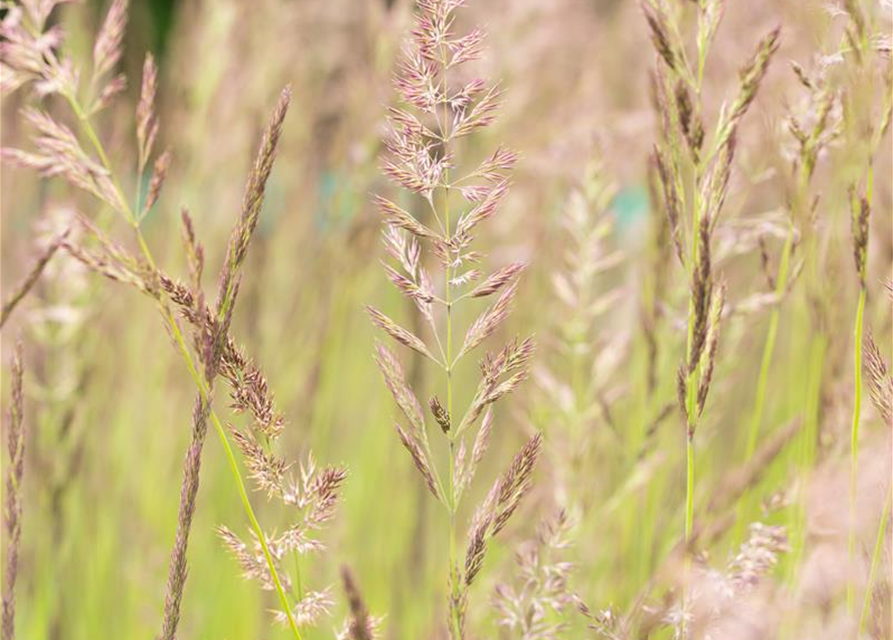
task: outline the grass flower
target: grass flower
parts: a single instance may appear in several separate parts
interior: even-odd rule
[[[23,368],[23,348],[21,342],[17,342],[11,370],[11,403],[6,418],[6,432],[8,460],[3,522],[6,535],[6,557],[2,590],[2,618],[0,624],[3,640],[13,640],[15,636],[15,624],[16,602],[15,588],[17,580],[22,527],[22,483],[24,468],[25,434],[24,425]]]
[[[461,81],[460,67],[480,56],[483,34],[478,28],[463,37],[455,33],[456,10],[465,3],[460,0],[430,0],[420,3],[414,31],[404,51],[402,65],[394,83],[405,105],[389,111],[391,134],[385,142],[388,152],[382,171],[400,187],[419,196],[429,211],[425,218],[414,216],[396,203],[377,195],[376,202],[385,222],[384,246],[397,265],[384,268],[396,287],[417,306],[435,342],[431,344],[371,306],[368,310],[371,321],[398,343],[424,356],[442,370],[446,379],[446,400],[433,397],[428,404],[450,451],[447,470],[438,470],[428,437],[427,422],[422,406],[406,381],[399,358],[381,343],[376,346],[376,360],[387,384],[406,420],[405,426],[395,422],[397,433],[432,494],[449,514],[449,634],[454,639],[464,638],[468,590],[481,570],[489,541],[501,531],[529,488],[542,441],[537,434],[528,441],[476,511],[470,526],[464,564],[458,558],[457,519],[460,502],[474,477],[490,441],[493,403],[512,391],[526,378],[534,347],[531,339],[515,340],[496,353],[486,353],[480,364],[482,378],[465,414],[458,413],[453,391],[455,366],[498,330],[509,314],[524,264],[511,264],[486,276],[478,266],[483,255],[471,246],[478,226],[495,215],[509,188],[508,173],[518,156],[500,147],[469,173],[457,175],[459,140],[490,124],[495,118],[501,92],[497,85],[488,89],[482,80]],[[492,297],[496,299],[468,326],[461,344],[453,316],[459,302]],[[420,259],[423,245],[437,262],[440,270],[435,280]],[[470,455],[465,441],[476,430]]]

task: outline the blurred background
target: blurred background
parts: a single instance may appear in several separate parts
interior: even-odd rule
[[[343,617],[337,567],[351,565],[372,611],[385,617],[385,638],[432,638],[442,631],[446,599],[445,516],[418,479],[391,426],[395,409],[372,359],[374,333],[362,309],[370,303],[411,326],[415,312],[381,273],[381,225],[370,194],[394,192],[379,170],[387,106],[394,102],[391,79],[402,40],[411,28],[412,2],[405,0],[132,1],[122,66],[130,80],[126,96],[99,118],[103,139],[126,180],[134,180],[133,112],[144,54],[152,51],[160,67],[160,148],[171,148],[174,162],[160,202],[142,226],[154,253],[169,274],[187,273],[179,238],[179,208],[189,207],[208,252],[208,272],[216,275],[262,128],[282,86],[291,82],[294,96],[234,320],[234,332],[261,364],[289,423],[282,441],[289,458],[346,464],[350,474],[338,516],[323,537],[329,549],[309,563],[307,582],[334,586],[340,605],[306,638],[329,638]],[[683,429],[673,403],[684,334],[685,275],[675,262],[659,280],[655,267],[655,237],[661,224],[648,199],[647,160],[656,135],[648,78],[655,59],[639,4],[622,0],[475,0],[462,14],[463,26],[483,24],[489,35],[481,72],[502,82],[507,94],[500,119],[471,143],[484,152],[502,144],[522,154],[505,207],[483,230],[480,244],[493,266],[520,259],[531,261],[504,335],[537,334],[537,374],[497,412],[494,446],[470,508],[532,430],[544,430],[547,445],[536,488],[491,554],[468,615],[481,637],[502,637],[491,603],[495,583],[512,579],[514,549],[560,506],[575,509],[575,587],[587,602],[624,609],[638,595],[681,536],[684,493]],[[145,637],[158,631],[194,391],[151,302],[129,288],[102,281],[62,254],[2,335],[4,376],[15,335],[25,340],[28,442],[18,616],[18,637],[53,640]],[[808,0],[729,2],[704,80],[708,122],[735,87],[737,70],[769,28],[782,25],[781,49],[744,124],[721,236],[726,242],[720,258],[733,305],[769,293],[757,249],[740,238],[758,222],[777,226],[786,203],[791,137],[784,124],[788,113],[804,109],[804,93],[788,62],[810,67],[837,44],[836,18],[823,2]],[[213,532],[218,523],[244,531],[243,516],[219,441],[207,438],[180,633],[182,638],[285,638],[287,632],[270,620],[274,598],[246,581]],[[815,180],[832,304],[820,430],[820,458],[845,460],[852,381],[852,322],[858,290],[852,271],[847,186],[853,175],[832,155],[821,159]],[[740,458],[767,326],[765,308],[733,318],[725,332],[699,458],[699,518],[707,519],[706,506]],[[97,205],[58,180],[41,182],[31,171],[2,167],[2,285],[7,290],[24,275],[37,249],[63,227],[74,210],[93,216]],[[800,415],[809,355],[810,308],[804,295],[785,301],[763,426],[775,434]],[[578,316],[555,285],[557,274],[575,274],[573,210],[590,211],[595,185],[614,184],[599,241],[597,250],[620,260],[590,283],[598,314]],[[876,160],[867,321],[886,355],[890,353],[890,305],[883,288],[892,260],[889,132]],[[91,0],[59,7],[51,20],[64,26],[68,52],[87,60],[106,4]],[[889,432],[866,404],[867,469],[878,478],[889,477]],[[771,501],[789,489],[795,451],[784,449],[755,490],[755,503]],[[28,148],[28,132],[18,112],[28,97],[20,91],[2,102],[2,145]],[[410,359],[410,375],[423,388],[437,388],[436,372]],[[653,335],[645,329],[656,286],[663,295],[662,321]],[[279,506],[253,495],[261,520],[274,527]],[[578,384],[588,388],[600,409],[581,412]],[[649,391],[649,335],[661,346]],[[713,551],[722,563],[730,552],[730,538],[720,536]],[[469,399],[477,382],[469,374],[457,393]],[[786,521],[785,507],[764,512],[769,521]],[[781,241],[770,236],[771,253],[777,255]],[[121,223],[116,237],[131,239]]]

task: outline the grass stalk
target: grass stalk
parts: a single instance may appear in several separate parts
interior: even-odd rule
[[[891,500],[893,500],[893,483],[888,488],[883,507],[881,517],[879,523],[865,590],[856,638],[861,638],[864,630],[871,604],[872,590],[872,586],[881,558],[887,527],[889,520],[891,508]]]
[[[290,628],[295,640],[303,640],[292,611],[288,596],[285,592],[264,534],[251,504],[244,481],[228,437],[221,421],[215,410],[211,407],[210,416],[222,445],[246,515],[260,544],[278,596],[282,604]],[[134,229],[141,252],[153,270],[157,268],[155,259],[141,231],[138,220],[130,208],[114,173],[103,146],[85,111],[75,96],[65,95],[68,101],[78,118],[82,129],[96,151],[103,166],[112,178],[114,186],[124,207],[125,217]],[[165,322],[170,330],[192,378],[205,403],[211,404],[210,393],[198,371],[178,323],[163,293],[159,293],[157,300],[159,309]]]
[[[855,347],[854,356],[854,402],[851,433],[851,458],[849,504],[849,531],[847,549],[849,566],[851,566],[855,557],[856,535],[856,506],[858,483],[859,452],[858,448],[859,430],[861,415],[862,387],[862,366],[861,349],[866,299],[866,289],[862,287],[859,295],[854,330]],[[854,610],[854,587],[853,580],[849,579],[847,587],[847,610],[851,615]]]
[[[804,406],[804,425],[798,448],[799,485],[805,487],[812,473],[815,461],[822,387],[821,381],[827,343],[823,335],[813,336],[809,346],[809,359]],[[787,578],[789,584],[794,584],[798,573],[805,546],[804,534],[806,511],[805,501],[801,495],[792,511],[790,520],[791,540]]]
[[[455,461],[455,440],[454,435],[450,433],[449,444],[449,487],[448,507],[449,513],[449,550],[451,603],[460,596],[457,571],[456,518],[457,507],[455,489],[454,465]],[[453,416],[453,385],[452,381],[453,363],[452,309],[453,305],[451,288],[452,268],[448,264],[445,270],[446,334],[445,354],[447,394],[447,409],[448,415]],[[462,637],[458,612],[451,604],[450,609],[450,622],[452,635],[457,640]],[[444,220],[446,232],[449,237],[451,228],[449,195],[449,190],[447,186],[444,195]]]
[[[457,505],[455,485],[455,465],[456,447],[455,430],[448,435],[448,489],[447,506],[449,514],[448,524],[450,589],[451,593],[449,613],[451,636],[456,640],[462,639],[460,612],[456,607],[460,596],[459,575],[457,565],[457,538],[456,523]],[[447,415],[453,417],[453,332],[452,321],[453,301],[451,281],[453,276],[452,264],[447,263],[445,267],[445,283],[444,297],[446,317],[446,339],[444,359],[447,391]],[[449,167],[444,169],[443,192],[443,212],[444,232],[448,240],[452,239],[449,175]],[[448,105],[444,104],[443,121],[438,121],[440,134],[445,143],[450,139],[449,129],[450,113]],[[449,87],[447,80],[447,52],[445,46],[440,44],[440,57],[443,70],[442,77],[442,89],[445,97]]]
[[[780,318],[780,309],[777,303],[771,312],[762,354],[755,398],[750,417],[745,453],[745,464],[749,463],[754,454],[762,424],[769,373],[774,355]],[[787,284],[789,265],[793,246],[794,230],[791,226],[788,231],[782,251],[776,282],[775,291],[776,299],[779,304]],[[732,545],[737,548],[743,539],[747,518],[752,509],[752,492],[748,491],[739,505]]]

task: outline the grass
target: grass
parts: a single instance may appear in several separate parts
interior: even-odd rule
[[[467,2],[309,3],[300,10],[275,0],[176,9],[168,49],[145,52],[146,3],[114,1],[107,6],[4,7],[3,79],[22,85],[3,96],[4,189],[2,350],[23,341],[24,474],[3,499],[21,503],[19,564],[4,558],[4,603],[15,593],[15,634],[22,638],[138,637],[162,625],[164,637],[374,638],[694,638],[730,636],[743,623],[764,637],[798,638],[820,625],[850,638],[889,636],[889,326],[890,186],[872,176],[889,174],[890,83],[884,12],[848,0],[828,14],[794,3],[665,2],[537,5]],[[286,82],[297,96],[287,122],[266,116]],[[849,577],[817,580],[821,558],[855,567]],[[66,37],[46,50],[36,38],[58,23]],[[222,446],[202,447],[210,424]],[[4,437],[19,428],[4,417]]]

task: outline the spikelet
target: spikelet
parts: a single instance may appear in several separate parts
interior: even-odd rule
[[[444,434],[448,434],[451,428],[451,418],[448,411],[444,408],[439,399],[434,395],[429,402],[429,406],[436,423],[440,426]]]
[[[508,469],[493,486],[487,497],[475,513],[468,537],[464,569],[464,582],[466,587],[472,584],[483,566],[488,542],[503,529],[532,485],[532,476],[542,444],[541,434],[534,434],[516,455]]]
[[[507,317],[517,289],[517,283],[513,283],[506,287],[495,303],[481,314],[472,324],[467,331],[465,339],[457,357],[460,358],[474,349],[495,332]]]
[[[431,353],[423,340],[414,334],[399,325],[387,316],[373,307],[367,305],[366,309],[369,316],[373,323],[387,333],[393,339],[397,342],[427,357],[436,362],[438,362],[437,358]]]
[[[7,162],[36,170],[46,177],[61,176],[74,186],[90,193],[116,210],[122,213],[127,212],[127,207],[106,169],[83,149],[75,134],[66,126],[56,121],[45,112],[27,107],[23,112],[23,116],[39,133],[34,139],[36,149],[35,153],[9,148],[2,149],[2,159]]]
[[[889,375],[887,365],[874,339],[872,332],[869,328],[865,333],[862,346],[862,360],[866,375],[872,401],[880,416],[886,425],[893,426],[893,378]]]
[[[714,144],[716,149],[720,150],[730,143],[742,118],[753,102],[768,69],[770,63],[779,46],[780,28],[776,27],[759,42],[751,59],[739,72],[739,82],[738,93],[731,104],[720,117]]]
[[[170,151],[165,151],[156,159],[151,177],[148,191],[139,216],[139,220],[144,219],[148,214],[159,198],[162,187],[166,179],[171,163],[171,155]]]
[[[640,4],[650,31],[653,46],[658,55],[662,58],[667,67],[672,70],[677,70],[680,62],[680,55],[677,51],[676,46],[672,41],[670,34],[670,29],[666,5],[660,0],[645,0]]]
[[[851,223],[853,250],[853,257],[860,286],[863,290],[866,285],[866,273],[869,227],[868,223],[871,209],[868,199],[864,196],[858,196],[855,187],[851,187],[850,191],[851,213]]]
[[[154,57],[148,52],[144,62],[140,97],[136,112],[136,131],[138,147],[138,160],[139,174],[144,169],[152,152],[159,128],[159,124],[155,112],[155,104],[158,82],[157,78],[158,72]]]
[[[98,78],[106,74],[113,69],[121,58],[124,33],[126,28],[128,15],[128,0],[112,0],[102,26],[96,37],[93,50],[93,72],[94,78]]]
[[[204,267],[204,247],[198,240],[196,234],[193,221],[187,208],[183,207],[181,210],[181,235],[190,273],[190,283],[193,294],[198,294],[201,290],[201,284]]]
[[[726,283],[722,281],[719,287],[718,293],[713,297],[708,324],[706,340],[706,345],[701,356],[701,367],[702,373],[697,392],[697,407],[698,415],[702,414],[705,406],[711,383],[716,360],[727,287]]]
[[[526,269],[528,263],[524,262],[515,262],[496,271],[474,289],[469,295],[474,298],[486,297],[496,293]]]
[[[675,177],[671,175],[669,169],[660,149],[656,147],[652,155],[652,161],[659,177],[662,190],[663,200],[662,204],[667,216],[677,257],[682,265],[686,264],[685,249],[682,231],[680,224],[681,210],[681,205]]]

